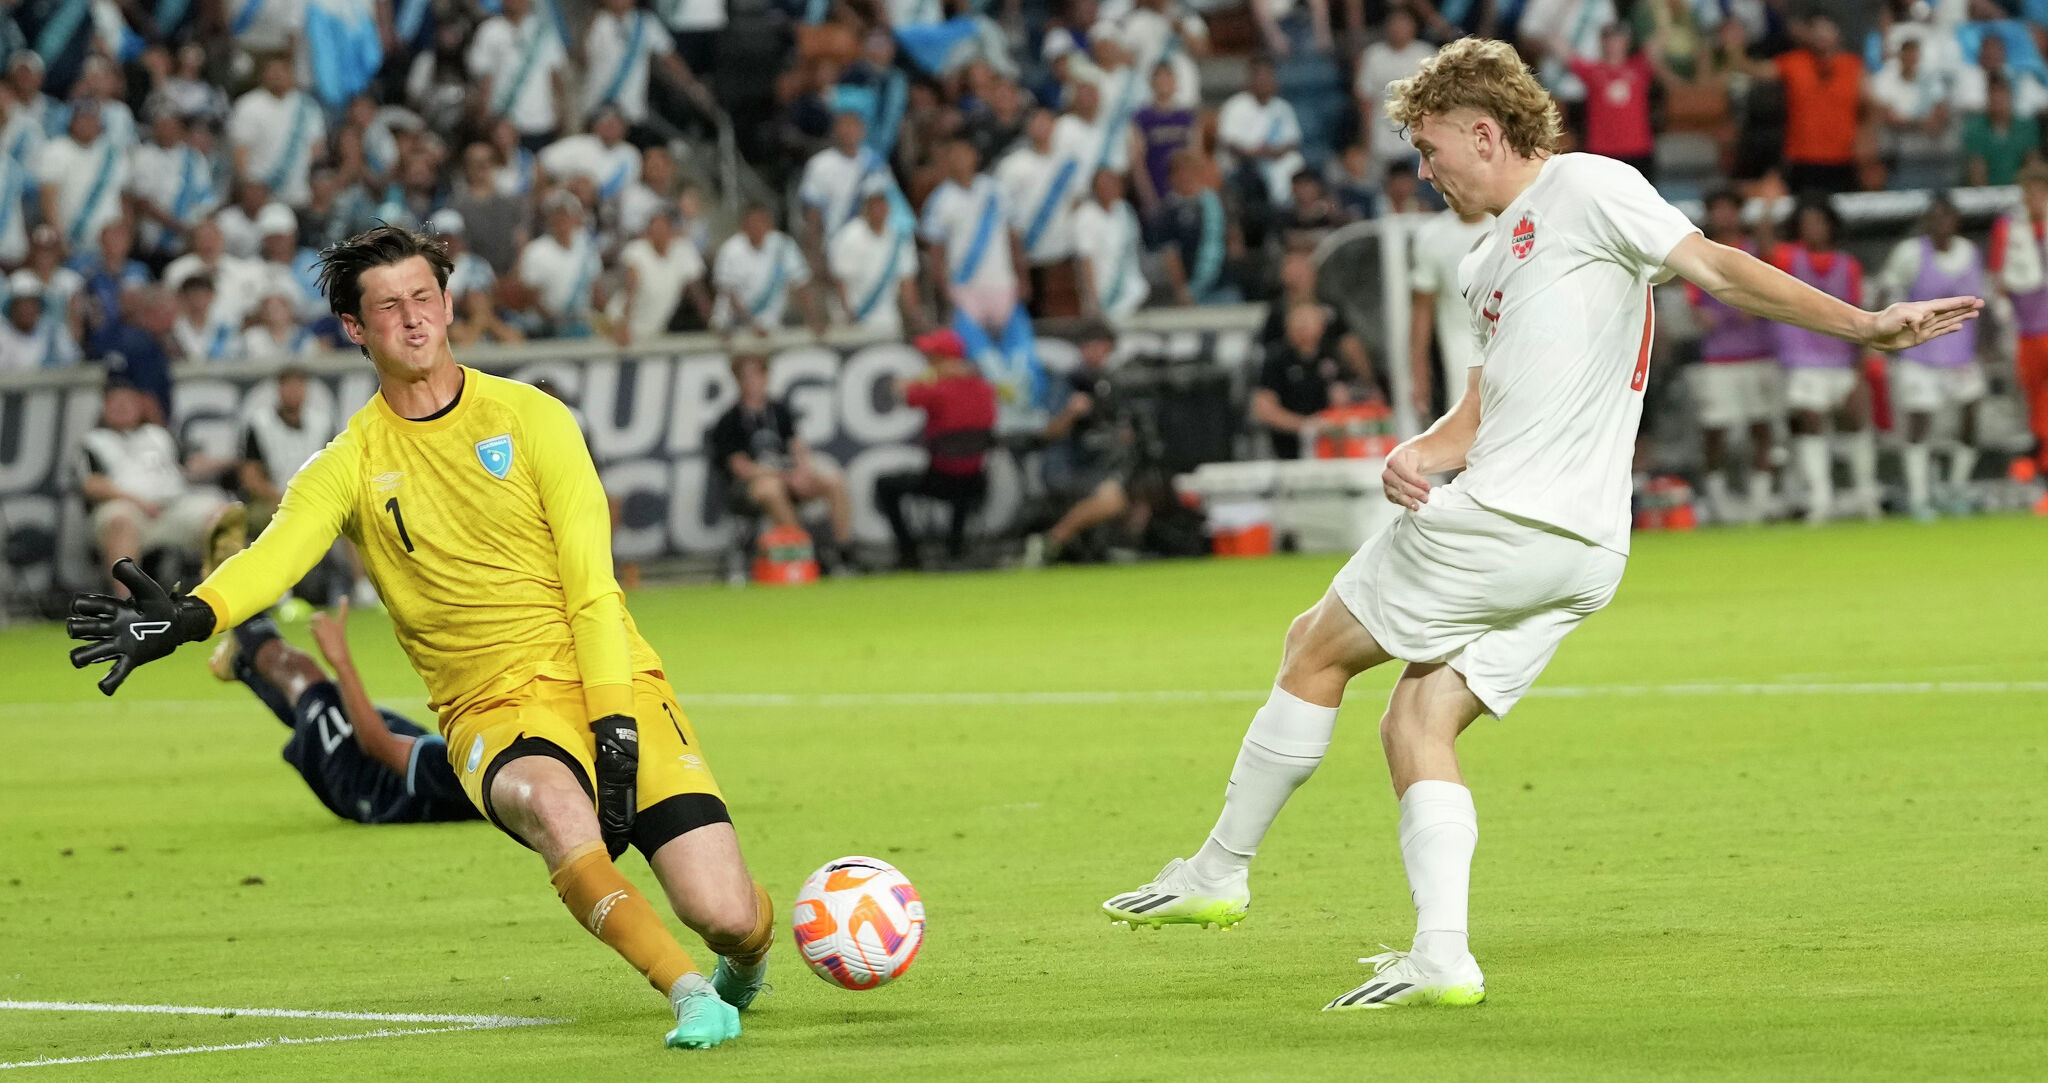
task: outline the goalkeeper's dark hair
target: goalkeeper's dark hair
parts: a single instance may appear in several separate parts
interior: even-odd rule
[[[380,224],[323,249],[318,259],[318,285],[329,301],[331,311],[336,315],[361,319],[361,275],[369,270],[402,262],[416,256],[425,259],[435,275],[439,287],[445,291],[453,263],[439,237],[388,224]]]

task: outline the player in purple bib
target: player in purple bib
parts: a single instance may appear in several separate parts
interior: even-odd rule
[[[1696,411],[1702,428],[1706,501],[1714,519],[1721,521],[1749,521],[1769,517],[1775,504],[1775,476],[1771,461],[1773,422],[1778,410],[1780,380],[1772,323],[1731,306],[1688,282],[1686,291],[1696,322],[1702,329],[1702,364],[1693,367],[1690,379]],[[1706,199],[1706,234],[1713,240],[1755,256],[1759,247],[1744,233],[1742,197],[1731,189],[1712,192]],[[1744,427],[1748,432],[1751,457],[1744,498],[1738,502],[1729,492],[1728,445],[1731,434]]]
[[[1875,442],[1867,396],[1858,394],[1858,345],[1788,325],[1772,325],[1779,363],[1786,370],[1786,400],[1791,413],[1792,450],[1807,492],[1806,520],[1812,525],[1827,521],[1833,507],[1832,468],[1827,432],[1830,415],[1838,431],[1846,435],[1854,509],[1869,518],[1878,515]],[[1840,218],[1825,198],[1803,201],[1793,217],[1794,242],[1779,245],[1771,261],[1783,271],[1831,296],[1860,307],[1863,303],[1863,270],[1856,258],[1835,246],[1841,231]]]
[[[1947,507],[1957,514],[1971,510],[1966,486],[1976,466],[1976,404],[1986,393],[1985,377],[1975,362],[1978,329],[1971,324],[1950,335],[1898,352],[1891,370],[1894,407],[1904,416],[1902,463],[1911,514],[1922,520],[1933,518],[1931,436],[1935,414],[1949,405],[1959,409],[1959,432],[1949,460]],[[1985,284],[1984,266],[1975,244],[1958,235],[1958,213],[1946,197],[1937,195],[1926,212],[1923,234],[1898,243],[1887,260],[1881,282],[1888,299],[1912,301],[1982,291]]]

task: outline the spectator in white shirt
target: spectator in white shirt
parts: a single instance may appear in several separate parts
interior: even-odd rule
[[[56,344],[55,324],[45,324],[42,319],[44,308],[40,280],[27,271],[17,271],[7,282],[9,289],[4,320],[0,320],[0,372],[39,369],[64,363]]]
[[[1395,161],[1414,161],[1417,156],[1404,133],[1386,117],[1383,107],[1387,89],[1392,82],[1412,75],[1435,51],[1434,47],[1417,39],[1416,16],[1406,7],[1395,7],[1389,12],[1385,26],[1385,38],[1366,47],[1360,58],[1354,90],[1363,134],[1379,167]]]
[[[260,216],[274,206],[290,214],[290,208],[271,199],[269,191],[260,181],[245,179],[235,182],[234,201],[220,210],[213,219],[220,230],[227,254],[238,259],[252,259],[257,257],[261,244],[262,230],[258,223]]]
[[[320,352],[321,342],[301,320],[291,297],[275,293],[263,298],[242,334],[242,351],[250,360],[270,362],[301,358]]]
[[[1071,154],[1060,153],[1054,136],[1058,124],[1050,110],[1036,109],[1026,122],[1026,142],[999,161],[993,171],[1010,215],[1009,227],[1017,234],[1030,277],[1030,294],[1044,303],[1051,295],[1070,289],[1075,242],[1073,216],[1075,207],[1087,197],[1088,172]],[[1056,287],[1052,279],[1065,279]]]
[[[555,337],[586,337],[590,331],[590,319],[594,306],[594,293],[601,266],[595,239],[588,228],[582,202],[567,190],[559,190],[549,196],[543,205],[547,231],[527,243],[517,265],[517,279],[535,293],[542,329]]]
[[[1132,134],[1127,119],[1121,121],[1110,113],[1101,85],[1090,81],[1078,81],[1071,84],[1068,111],[1055,122],[1053,142],[1059,153],[1072,157],[1085,175],[1091,176],[1098,168],[1110,168],[1122,173],[1130,167]]]
[[[453,304],[455,319],[450,328],[450,340],[457,345],[466,346],[480,341],[515,342],[524,340],[525,333],[501,317],[498,310],[499,280],[491,264],[470,248],[467,237],[467,222],[461,213],[451,208],[444,208],[432,214],[427,224],[444,246],[452,265],[445,289]],[[514,290],[520,288],[515,279]]]
[[[91,508],[91,521],[102,565],[108,567],[120,559],[139,559],[149,550],[172,549],[192,557],[198,556],[205,527],[226,501],[218,491],[195,484],[193,479],[219,466],[199,456],[183,457],[174,438],[163,426],[146,420],[153,405],[149,396],[118,378],[110,378],[104,395],[102,421],[81,439],[80,487]]]
[[[45,67],[39,55],[30,47],[15,50],[8,59],[7,80],[15,96],[22,137],[33,131],[32,145],[20,145],[13,142],[5,149],[20,156],[39,149],[47,129],[48,118],[57,106],[54,100],[43,91]]]
[[[1171,68],[1175,77],[1174,105],[1183,108],[1199,108],[1201,104],[1200,70],[1196,60],[1210,53],[1207,23],[1196,12],[1171,0],[1138,0],[1118,24],[1119,37],[1132,54],[1134,66],[1149,79],[1152,71],[1163,63]]]
[[[2017,116],[2034,117],[2048,109],[2048,89],[2034,72],[2015,69],[2008,61],[2007,44],[1998,33],[1987,33],[1981,38],[1976,65],[1961,67],[1954,91],[1952,106],[1960,113],[1984,112],[1987,108],[1989,76],[2002,75],[2011,86],[2013,111]]]
[[[1123,177],[1107,169],[1098,171],[1093,178],[1093,198],[1075,211],[1074,222],[1079,260],[1083,314],[1118,325],[1142,306],[1150,291],[1141,265],[1142,235],[1137,216],[1124,197]]]
[[[830,243],[827,260],[831,280],[847,322],[886,340],[903,338],[907,326],[921,328],[926,324],[917,290],[918,270],[917,246],[910,230],[892,218],[889,191],[874,183],[864,197],[861,214],[842,226]]]
[[[280,204],[271,204],[260,212],[257,222],[260,237],[258,267],[264,277],[257,296],[281,295],[289,298],[301,319],[316,320],[327,314],[328,308],[318,286],[313,253],[300,251],[297,243],[298,229],[296,217],[290,209]]]
[[[860,212],[863,193],[872,178],[891,178],[887,164],[876,151],[865,145],[866,127],[859,114],[847,110],[834,117],[833,145],[817,153],[806,163],[797,192],[804,209],[804,238],[807,249],[818,254],[821,267],[825,248],[843,226]]]
[[[60,104],[53,112],[48,127],[68,127],[69,111],[84,102],[92,102],[98,107],[104,134],[125,151],[130,150],[139,142],[138,127],[133,112],[124,100],[120,68],[104,56],[94,55],[88,57],[79,79],[71,93],[71,100]]]
[[[1866,95],[1877,115],[1880,148],[1892,165],[1891,187],[1944,187],[1955,182],[1961,145],[1960,126],[1951,122],[1952,76],[1922,64],[1922,41],[1909,37],[1900,43],[1897,56],[1866,84]]]
[[[764,335],[781,327],[792,294],[800,295],[806,320],[814,333],[823,334],[824,320],[811,285],[811,271],[795,240],[775,228],[772,215],[766,206],[755,204],[744,212],[741,231],[728,238],[719,248],[713,263],[713,285],[717,295],[712,324],[724,332],[745,329]]]
[[[487,116],[509,118],[518,133],[519,141],[531,151],[547,144],[559,127],[567,106],[567,56],[551,19],[534,11],[532,0],[503,0],[502,13],[481,23],[466,55],[469,69]]]
[[[634,0],[600,0],[583,42],[586,69],[581,105],[585,113],[605,105],[617,106],[634,132],[634,141],[641,145],[657,145],[662,138],[647,127],[649,78],[655,65],[690,100],[710,112],[716,108],[709,93],[679,56],[669,30],[649,11],[636,7]]]
[[[1004,328],[1014,316],[1027,279],[1020,245],[1014,243],[1008,223],[1012,220],[995,180],[977,172],[977,155],[970,143],[957,139],[943,146],[939,160],[946,171],[945,180],[926,197],[918,232],[926,247],[926,265],[937,292],[972,323],[990,332]]]
[[[50,336],[58,364],[68,364],[78,359],[80,339],[84,330],[89,300],[86,295],[83,275],[64,264],[65,248],[55,230],[46,224],[32,230],[28,259],[9,282],[10,290],[16,282],[35,282],[42,301],[42,322]]]
[[[1571,73],[1568,65],[1573,58],[1597,62],[1601,57],[1601,32],[1619,19],[1613,0],[1528,0],[1516,28],[1518,49],[1533,62],[1542,81],[1562,102],[1583,102],[1586,92],[1583,82]]]
[[[324,157],[327,132],[323,111],[311,95],[297,88],[291,60],[287,57],[271,57],[262,64],[260,85],[237,100],[228,125],[235,175],[259,180],[279,199],[293,206],[304,204],[310,196],[308,177],[311,166]]]
[[[31,158],[17,156],[7,150],[15,102],[5,82],[0,82],[0,155],[0,266],[12,266],[20,262],[27,253],[28,201],[30,195],[37,192],[38,178]]]
[[[1225,167],[1232,180],[1247,196],[1275,207],[1285,207],[1291,199],[1291,179],[1305,164],[1299,149],[1303,134],[1292,106],[1278,95],[1278,76],[1271,62],[1261,59],[1253,61],[1248,89],[1228,98],[1218,115],[1217,138],[1224,152]]]
[[[644,233],[624,246],[618,258],[626,279],[612,306],[613,337],[621,346],[657,338],[667,333],[685,295],[702,314],[710,308],[702,282],[706,268],[696,248],[676,235],[673,210],[655,214],[647,224]]]
[[[179,115],[165,109],[152,118],[149,140],[130,150],[129,189],[139,221],[138,235],[140,251],[160,258],[178,250],[185,233],[213,213],[221,200],[215,186],[211,163],[191,144],[188,126]]]
[[[226,254],[224,239],[218,225],[206,219],[194,227],[190,234],[191,251],[170,263],[163,273],[163,286],[176,292],[186,279],[198,274],[205,274],[210,278],[217,293],[216,303],[219,311],[215,321],[236,325],[243,322],[261,297],[261,286],[264,276],[252,261],[241,260]]]
[[[72,110],[67,135],[50,140],[38,154],[37,166],[44,218],[57,226],[68,249],[80,251],[90,246],[103,226],[123,212],[123,193],[127,186],[127,159],[125,151],[103,133],[97,103],[80,102]]]
[[[214,283],[208,275],[201,273],[186,278],[177,288],[178,316],[173,328],[173,341],[184,360],[189,363],[230,361],[242,358],[242,340],[237,324],[219,319]]]
[[[599,198],[608,201],[618,197],[640,174],[641,152],[625,139],[627,130],[624,117],[615,106],[602,106],[590,117],[589,132],[563,137],[539,151],[538,161],[543,171],[556,180],[585,177],[595,184]]]
[[[658,213],[675,210],[675,160],[666,148],[653,145],[642,152],[638,177],[623,190],[618,199],[618,224],[620,232],[627,236],[637,236],[644,232],[649,221]]]

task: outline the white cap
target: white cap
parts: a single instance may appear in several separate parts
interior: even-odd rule
[[[25,297],[31,298],[41,302],[44,290],[44,283],[31,271],[25,269],[16,271],[6,279],[10,295],[9,301]]]
[[[451,207],[445,207],[434,212],[425,223],[432,232],[442,235],[461,235],[465,233],[466,224],[461,214]]]
[[[282,233],[296,236],[298,224],[294,212],[287,206],[281,203],[269,203],[258,212],[255,221],[260,234],[266,236]]]

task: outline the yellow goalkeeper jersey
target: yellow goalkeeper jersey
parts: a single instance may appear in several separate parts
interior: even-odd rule
[[[591,718],[632,711],[632,673],[661,671],[659,659],[633,626],[611,568],[609,507],[585,443],[568,408],[534,387],[464,368],[461,392],[447,411],[418,422],[393,413],[380,392],[352,417],[346,429],[292,477],[274,520],[248,549],[225,562],[194,592],[216,612],[219,631],[247,619],[275,602],[319,561],[339,534],[354,540],[403,646],[444,720],[475,703],[542,677],[580,682]]]

